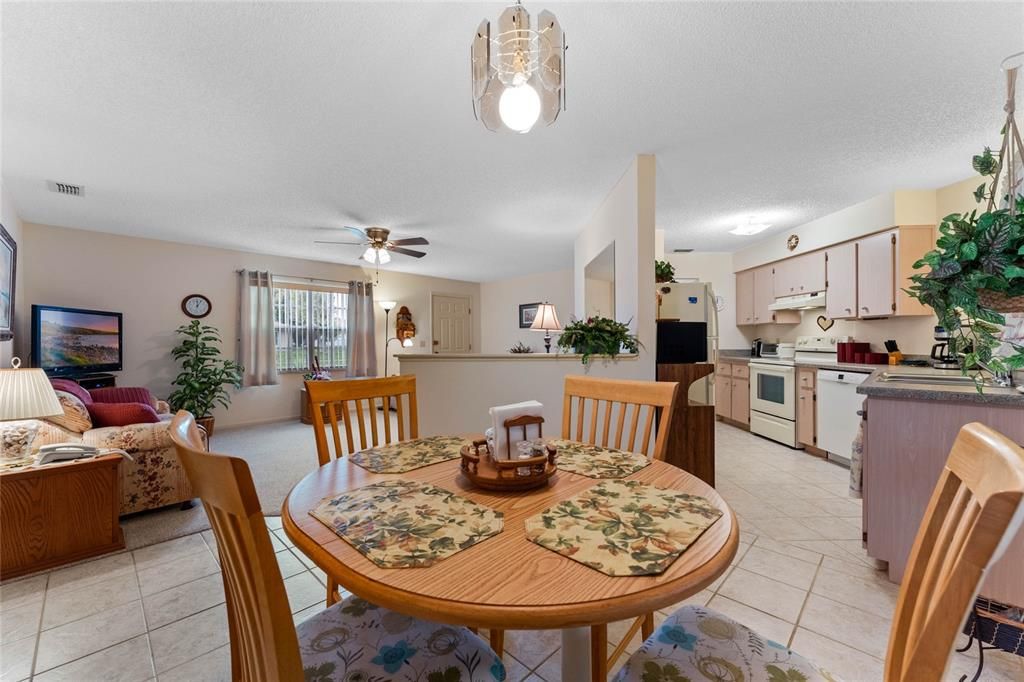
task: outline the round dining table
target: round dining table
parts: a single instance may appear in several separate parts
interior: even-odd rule
[[[738,548],[738,524],[735,515],[715,489],[693,475],[658,460],[625,478],[704,497],[724,513],[659,576],[610,576],[527,540],[524,521],[601,482],[596,479],[560,470],[541,488],[520,492],[495,492],[476,488],[460,472],[459,458],[397,474],[374,474],[344,458],[333,460],[308,474],[290,492],[282,507],[282,525],[292,542],[338,584],[359,597],[383,607],[422,619],[477,628],[562,630],[562,681],[591,680],[591,627],[637,617],[678,603],[709,585],[728,568]],[[377,566],[310,513],[323,498],[348,492],[369,484],[399,478],[438,486],[505,515],[502,532],[427,567],[385,568]],[[594,644],[594,656],[601,654],[607,643]]]

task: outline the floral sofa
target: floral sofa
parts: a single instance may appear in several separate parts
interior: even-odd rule
[[[146,388],[112,388],[87,391],[73,382],[56,379],[52,382],[65,412],[64,416],[37,421],[38,430],[32,442],[33,449],[55,443],[78,442],[100,448],[113,448],[125,450],[134,461],[123,461],[120,467],[121,515],[192,501],[194,494],[169,435],[171,413],[168,404],[154,399]],[[130,419],[132,414],[140,415],[144,422],[113,426],[101,426],[104,422],[95,418]]]

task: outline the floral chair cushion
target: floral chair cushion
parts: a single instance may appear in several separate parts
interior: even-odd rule
[[[424,621],[376,606],[357,597],[349,597],[298,625],[297,631],[306,682],[343,682],[369,680],[416,680],[424,682],[503,682],[507,676],[503,664],[485,642],[465,628]]]
[[[838,682],[838,678],[782,645],[765,638],[739,623],[710,609],[688,606],[677,611],[664,622],[629,659],[616,676],[613,682],[702,682],[706,680],[737,682]]]

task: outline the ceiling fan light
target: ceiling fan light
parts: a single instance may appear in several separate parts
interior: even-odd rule
[[[389,263],[391,259],[391,255],[388,251],[383,249],[378,249],[378,264],[385,264]]]
[[[377,264],[377,250],[373,247],[368,247],[361,257],[364,260],[372,264]]]

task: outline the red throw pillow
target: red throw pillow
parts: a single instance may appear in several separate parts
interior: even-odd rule
[[[139,403],[108,403],[94,402],[87,406],[94,423],[94,427],[124,426],[141,423],[155,423],[160,422],[159,416],[151,406]]]
[[[78,383],[67,379],[51,378],[51,384],[55,390],[64,391],[77,397],[84,404],[88,406],[93,402],[93,399],[88,391],[80,386]]]

